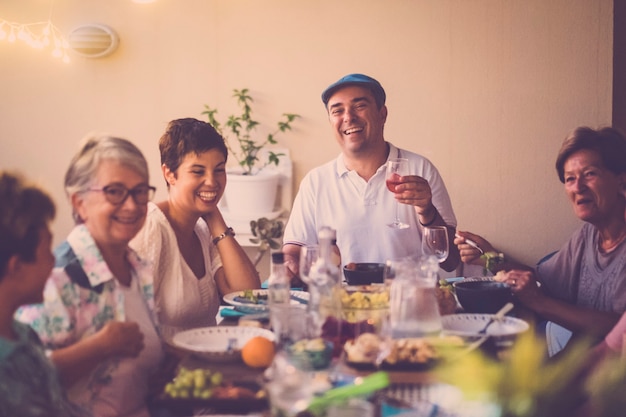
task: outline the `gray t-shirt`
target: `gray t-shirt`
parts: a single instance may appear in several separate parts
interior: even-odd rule
[[[598,249],[598,233],[596,227],[586,222],[581,228],[574,233],[568,242],[551,258],[537,266],[537,276],[547,294],[553,297],[575,305],[587,307],[599,311],[622,313],[626,310],[626,243],[622,242],[615,250],[608,254],[600,253]]]

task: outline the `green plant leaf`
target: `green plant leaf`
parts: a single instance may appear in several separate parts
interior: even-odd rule
[[[276,250],[281,248],[281,244],[279,243],[275,240],[270,238],[271,239],[268,239],[269,246],[273,249]]]
[[[468,398],[477,399],[487,399],[498,404],[504,417],[568,417],[573,415],[583,397],[584,381],[581,376],[590,342],[583,340],[572,341],[560,357],[547,360],[545,339],[537,337],[531,330],[518,336],[513,346],[506,357],[498,361],[484,355],[480,350],[476,350],[453,362],[445,364],[436,370],[436,374],[441,380],[461,388]],[[616,399],[611,399],[610,387],[616,384],[607,384],[596,396],[600,402],[612,401],[614,407]],[[623,394],[626,384],[621,384],[621,398]],[[621,374],[622,382],[626,373],[625,368]]]
[[[252,133],[260,123],[252,118],[252,105],[254,101],[247,88],[233,89],[233,95],[242,113],[229,115],[224,123],[225,129],[223,129],[221,124],[216,117],[218,110],[205,104],[205,111],[201,113],[207,116],[209,123],[224,137],[229,152],[235,159],[238,165],[242,167],[245,175],[251,175],[261,170],[269,164],[279,164],[281,154],[269,153],[267,161],[259,161],[256,154],[268,144],[274,145],[278,143],[275,137],[276,133],[291,130],[293,121],[301,116],[294,113],[283,113],[282,119],[277,122],[277,131],[268,134],[264,139],[252,139]],[[236,143],[236,148],[232,142]]]

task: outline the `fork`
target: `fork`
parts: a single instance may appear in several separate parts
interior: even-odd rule
[[[514,303],[509,302],[503,306],[497,313],[493,315],[484,327],[477,333],[480,335],[485,335],[488,327],[496,321],[500,321],[504,316],[507,313],[514,307]]]
[[[507,313],[514,307],[514,303],[508,302],[498,312],[493,315],[487,323],[478,333],[480,336],[480,338],[469,345],[458,354],[454,359],[457,359],[474,350],[481,346],[490,336],[486,334],[488,327],[496,321],[501,320],[504,316]]]

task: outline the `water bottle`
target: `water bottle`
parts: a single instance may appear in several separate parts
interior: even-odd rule
[[[308,306],[312,329],[312,333],[318,335],[334,344],[334,353],[341,352],[342,347],[341,340],[341,298],[342,277],[334,255],[333,246],[336,236],[335,230],[328,227],[323,227],[318,231],[319,256],[309,272],[309,288],[310,298]]]
[[[281,252],[276,252],[271,254],[271,268],[270,275],[268,279],[268,305],[270,313],[270,324],[280,344],[287,336],[288,330],[285,319],[288,315],[288,311],[290,304],[290,283],[284,262],[284,254]]]
[[[437,273],[439,266],[437,259],[433,256],[421,257],[417,263],[407,264],[400,268],[390,286],[390,319],[393,338],[407,338],[437,335],[442,331],[441,319],[436,294]]]

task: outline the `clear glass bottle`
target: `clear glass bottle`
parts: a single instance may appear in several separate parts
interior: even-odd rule
[[[313,265],[309,274],[309,286],[310,298],[308,307],[311,320],[312,333],[332,342],[335,347],[335,352],[341,352],[341,298],[342,276],[336,262],[333,247],[336,236],[335,230],[328,227],[322,227],[318,233],[319,257]]]
[[[270,313],[270,323],[273,330],[276,335],[277,340],[280,344],[288,335],[286,335],[288,330],[286,325],[287,323],[285,319],[288,315],[288,309],[290,305],[290,288],[289,279],[284,262],[284,254],[281,252],[276,252],[271,254],[271,268],[270,275],[268,279],[268,306]]]

